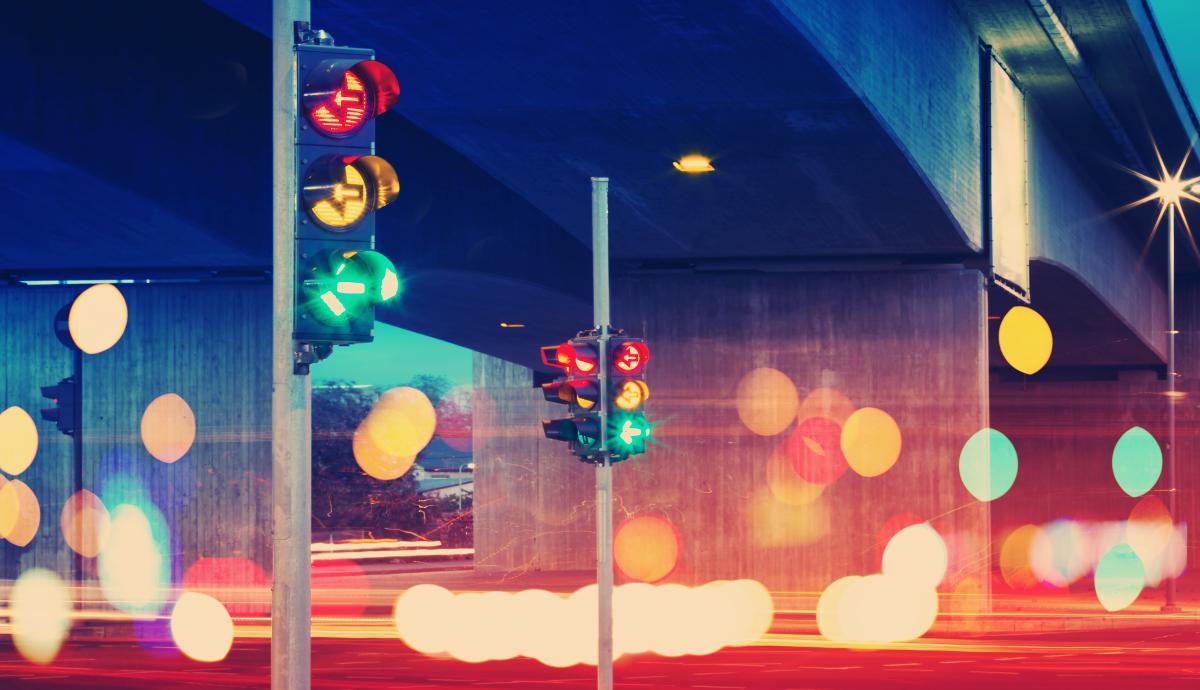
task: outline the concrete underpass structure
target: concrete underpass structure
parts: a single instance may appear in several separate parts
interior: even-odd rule
[[[878,542],[892,518],[906,514],[931,521],[951,546],[946,591],[987,593],[998,583],[994,559],[1005,534],[1017,525],[1069,517],[1099,492],[1111,498],[1101,520],[1125,520],[1134,504],[1111,480],[1111,445],[1133,423],[1165,440],[1166,252],[1153,205],[1112,214],[1149,190],[1119,166],[1156,172],[1156,148],[1178,162],[1198,128],[1143,0],[916,0],[896,4],[848,0],[610,3],[598,10],[541,2],[525,8],[478,6],[469,16],[446,3],[328,2],[316,15],[342,44],[371,46],[398,71],[403,91],[399,108],[378,123],[379,153],[395,163],[403,186],[397,205],[378,216],[378,243],[407,277],[405,299],[382,320],[477,350],[474,434],[476,567],[494,570],[581,570],[594,565],[593,470],[541,435],[540,418],[560,415],[533,386],[539,345],[560,342],[590,323],[588,177],[610,177],[615,323],[651,344],[649,417],[660,422],[650,452],[616,468],[616,523],[641,513],[661,513],[679,530],[678,582],[753,576],[777,591],[818,591],[837,577],[878,571]],[[30,106],[0,113],[0,181],[26,199],[0,253],[7,313],[44,298],[25,281],[61,277],[170,277],[172,294],[231,288],[206,284],[263,280],[269,264],[268,16],[234,0],[193,5],[198,39],[139,41],[156,17],[151,7],[95,16],[89,28],[127,37],[132,48],[87,68],[80,27],[57,27],[41,7],[17,10],[44,42],[9,47],[11,63],[82,84],[76,93],[36,92]],[[900,428],[903,449],[895,466],[876,478],[846,472],[813,500],[786,502],[771,491],[771,458],[796,424],[764,436],[743,424],[737,400],[742,378],[760,367],[784,372],[802,400],[814,389],[835,389],[854,405],[885,410]],[[1180,367],[1187,396],[1179,405],[1181,521],[1199,526],[1196,465],[1196,254],[1180,234]],[[958,478],[958,455],[969,436],[990,425],[1012,438],[1022,467],[1012,493],[991,504],[975,501]],[[1008,367],[995,344],[999,317],[1024,302],[1043,314],[1055,334],[1048,368],[1028,378]],[[207,349],[237,348],[239,363],[266,357],[269,329],[191,313],[203,322]],[[5,380],[9,404],[30,405],[28,384],[45,369],[43,355],[10,357]],[[150,96],[180,65],[217,81],[208,91]],[[688,152],[712,156],[715,173],[683,176],[670,163]],[[262,557],[249,532],[266,528],[263,505],[245,511],[239,544]],[[248,465],[265,469],[262,438],[227,439]],[[148,73],[119,99],[107,92],[113,75],[136,67]],[[132,137],[139,102],[161,117]],[[232,400],[261,395],[261,380],[222,392]],[[263,315],[269,296],[261,286],[251,291],[249,314]],[[129,387],[148,390],[151,369],[131,368]],[[65,179],[80,192],[64,201],[51,181]],[[758,410],[789,404],[765,389]],[[228,169],[242,197],[214,183]],[[229,501],[266,501],[243,486]],[[30,558],[6,546],[9,562]]]

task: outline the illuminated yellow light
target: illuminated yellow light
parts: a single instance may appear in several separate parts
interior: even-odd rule
[[[520,323],[514,323],[502,322],[499,324],[501,328],[523,328],[527,325]]]
[[[149,453],[159,461],[170,464],[182,458],[190,449],[194,442],[196,434],[196,425],[195,416],[191,408],[183,398],[173,393],[167,393],[156,398],[148,405],[142,417],[140,429],[143,443]]]
[[[335,316],[340,316],[345,313],[346,309],[340,300],[330,291],[327,291],[319,297]]]
[[[637,380],[630,380],[621,383],[618,394],[614,399],[615,405],[622,410],[631,411],[638,409],[649,396],[648,386],[643,381]]]
[[[705,156],[698,154],[690,154],[682,157],[679,161],[672,162],[676,170],[689,174],[696,174],[710,172],[716,169],[711,165],[711,159]]]
[[[313,215],[326,226],[337,228],[348,227],[358,222],[364,216],[367,209],[366,184],[362,174],[353,166],[346,164],[343,168],[344,181],[335,184],[329,196],[316,202],[311,208]]]
[[[38,435],[36,426],[29,414],[19,407],[13,405],[0,413],[0,449],[0,470],[11,476],[18,475],[27,469],[33,461],[38,447]]]
[[[385,269],[383,277],[381,281],[380,294],[381,300],[386,301],[395,297],[399,291],[399,280],[397,274],[390,269]]]
[[[68,314],[68,326],[71,337],[76,346],[86,354],[97,354],[109,349],[120,340],[128,321],[128,310],[124,297],[114,285],[105,283],[92,286],[83,291],[73,302]]]
[[[216,598],[196,592],[185,592],[176,603],[170,616],[170,629],[173,641],[183,654],[196,661],[212,663],[223,660],[231,649],[234,637],[234,627],[232,619],[226,608]]]
[[[589,373],[596,368],[596,363],[588,360],[575,357],[575,369],[581,373]]]
[[[420,390],[410,387],[396,387],[384,393],[364,422],[365,430],[371,442],[386,455],[398,458],[410,458],[420,452],[432,439],[437,423],[437,413],[427,396]]]
[[[361,283],[355,282],[342,281],[337,283],[336,287],[337,293],[348,294],[365,294],[365,285]]]

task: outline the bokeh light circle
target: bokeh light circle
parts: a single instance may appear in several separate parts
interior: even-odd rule
[[[128,312],[126,302],[120,291],[113,284],[97,284],[86,289],[75,299],[70,308],[68,316],[68,326],[71,337],[76,346],[86,354],[97,354],[109,349],[119,341],[125,330],[128,319]]]
[[[364,423],[371,442],[382,452],[395,458],[405,458],[417,455],[430,442],[436,429],[437,417],[434,407],[424,392],[412,387],[398,387],[385,392],[379,399]]]
[[[836,580],[825,588],[818,600],[816,611],[816,620],[820,634],[832,641],[843,641],[849,639],[841,623],[841,614],[845,601],[846,594],[855,583],[863,578],[859,576],[847,576]]]
[[[110,528],[110,515],[102,500],[92,492],[85,489],[77,492],[69,498],[63,507],[60,519],[60,529],[67,544],[73,551],[87,558],[93,558],[97,556],[107,540]]]
[[[814,416],[801,421],[782,444],[781,448],[797,476],[808,483],[824,486],[832,483],[842,476],[849,467],[840,447],[842,429],[835,421],[824,417]]]
[[[946,545],[940,534],[927,523],[919,523],[901,529],[891,539],[885,548],[882,558],[882,571],[884,575],[911,589],[934,589],[944,578],[948,565],[948,553]]]
[[[819,387],[806,394],[797,411],[797,418],[802,422],[811,417],[823,417],[829,419],[842,426],[856,409],[852,401],[843,393],[836,389],[828,387]]]
[[[1114,478],[1122,490],[1131,497],[1139,497],[1149,491],[1158,481],[1162,471],[1163,461],[1161,448],[1152,434],[1140,426],[1134,426],[1124,432],[1115,445],[1112,456],[1112,467]]]
[[[377,446],[368,432],[365,419],[357,428],[352,437],[352,450],[356,463],[367,475],[379,480],[388,481],[396,479],[407,473],[414,464],[416,456],[398,457],[386,453]]]
[[[776,500],[789,505],[798,506],[808,505],[820,497],[824,489],[824,485],[816,484],[806,481],[797,474],[784,448],[780,446],[769,457],[766,469],[767,481],[770,491]]]
[[[960,453],[959,464],[959,475],[966,489],[979,501],[991,501],[1001,497],[1010,490],[1018,473],[1018,460],[1015,448],[1006,435],[994,429],[986,428],[973,434],[964,445]]]
[[[231,649],[234,638],[234,626],[232,618],[223,604],[211,596],[196,592],[184,592],[175,604],[170,617],[170,631],[175,644],[184,655],[196,661],[212,663],[223,660]]]
[[[1030,566],[1040,581],[1053,587],[1064,588],[1081,578],[1094,564],[1093,548],[1090,537],[1080,524],[1072,520],[1064,519],[1045,525],[1034,538],[1030,547]]]
[[[799,396],[793,380],[782,372],[773,368],[756,368],[744,375],[737,386],[736,397],[736,408],[740,419],[749,430],[758,435],[769,436],[778,434],[786,430],[795,418],[799,404]]]
[[[414,650],[424,654],[444,653],[449,648],[452,637],[458,633],[461,622],[450,615],[455,608],[455,595],[445,588],[430,584],[420,584],[406,590],[398,597],[394,610],[394,621],[400,636],[404,643]]]
[[[1047,322],[1039,313],[1028,307],[1022,306],[1015,306],[1007,312],[1000,323],[998,337],[1000,350],[1007,362],[1015,369],[1028,375],[1034,374],[1044,367],[1050,358],[1053,346],[1052,332]]]
[[[174,463],[185,455],[190,449],[196,437],[196,421],[192,409],[184,399],[175,393],[167,393],[157,397],[147,406],[142,416],[140,430],[143,444],[151,456],[165,463]]]
[[[27,469],[35,458],[38,447],[38,434],[36,425],[30,415],[23,408],[12,406],[0,413],[0,471],[12,476],[19,475]]]
[[[1145,494],[1138,502],[1132,510],[1126,523],[1125,542],[1134,550],[1145,569],[1146,586],[1157,586],[1165,576],[1173,576],[1172,566],[1176,556],[1172,551],[1172,545],[1175,529],[1169,510],[1162,500],[1151,494]]]
[[[841,431],[840,442],[841,449],[846,461],[855,472],[864,477],[876,477],[888,471],[896,462],[901,452],[902,439],[899,427],[893,418],[886,412],[877,408],[867,407],[858,409],[848,417]]]
[[[99,555],[98,568],[102,589],[107,600],[116,608],[131,613],[159,612],[165,593],[168,561],[165,544],[157,542],[151,519],[140,507],[130,504],[119,504],[112,511],[108,540]]]
[[[1097,597],[1102,606],[1109,612],[1122,610],[1133,604],[1141,593],[1145,585],[1145,569],[1140,559],[1129,545],[1122,543],[1114,546],[1101,557],[1096,566],[1094,574],[1094,584]]]
[[[633,580],[645,582],[656,582],[668,576],[677,567],[680,550],[680,535],[672,522],[662,515],[650,513],[635,516],[620,524],[614,536],[614,560],[616,565],[625,576]]]
[[[13,479],[0,483],[0,535],[16,547],[27,547],[35,537],[40,527],[41,511],[38,498],[31,488],[21,480]]]
[[[34,568],[24,571],[17,579],[10,593],[10,619],[13,643],[20,654],[35,664],[48,664],[56,657],[69,630],[72,604],[66,587],[57,574],[46,569]]]
[[[1033,569],[1031,555],[1033,547],[1043,532],[1039,526],[1032,524],[1026,524],[1015,529],[1007,535],[1002,543],[999,558],[1001,576],[1008,585],[1016,591],[1033,589],[1039,585],[1040,579]]]

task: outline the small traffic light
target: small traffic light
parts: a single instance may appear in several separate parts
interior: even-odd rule
[[[556,346],[544,346],[541,351],[543,364],[564,370],[565,375],[542,385],[545,400],[568,405],[574,416],[570,418],[543,421],[543,429],[547,438],[568,442],[573,453],[585,460],[595,461],[599,454],[602,437],[600,416],[602,396],[600,361],[600,341],[596,335],[580,333],[576,338]]]
[[[375,307],[395,298],[403,288],[392,261],[375,250],[374,213],[390,204],[399,194],[399,181],[391,164],[374,154],[374,120],[396,104],[400,89],[393,71],[375,59],[371,50],[311,44],[296,45],[298,96],[296,130],[297,174],[295,339],[303,345],[321,346],[373,341]]]
[[[647,422],[643,411],[650,392],[644,378],[645,363],[649,360],[649,350],[643,340],[619,336],[602,338],[596,331],[587,331],[560,345],[542,347],[542,363],[563,370],[566,375],[541,385],[546,401],[569,405],[573,417],[542,421],[546,438],[568,442],[573,453],[588,462],[599,463],[607,458],[615,462],[645,451],[645,444],[651,433],[651,425]],[[601,359],[602,346],[608,355]]]
[[[49,399],[55,404],[51,407],[41,409],[41,417],[47,421],[55,422],[59,431],[72,437],[79,429],[81,417],[81,398],[74,377],[68,377],[54,385],[41,387],[42,396]]]

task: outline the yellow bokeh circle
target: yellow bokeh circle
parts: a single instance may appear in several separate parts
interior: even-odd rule
[[[86,289],[74,300],[68,314],[68,326],[71,337],[77,347],[86,354],[96,354],[109,349],[119,341],[125,330],[128,319],[127,305],[121,292],[111,284],[97,284]]]
[[[757,435],[770,436],[778,434],[787,429],[795,418],[799,404],[799,395],[792,379],[779,370],[771,368],[757,368],[744,375],[737,386],[736,397],[736,406],[739,417],[745,426]]]
[[[857,410],[848,417],[842,429],[840,443],[843,454],[850,467],[861,476],[870,477],[878,476],[889,470],[895,463],[900,455],[902,444],[901,432],[897,424],[889,414],[877,408],[867,407]]]
[[[365,420],[356,430],[352,439],[352,451],[357,464],[368,475],[379,480],[394,480],[404,475],[412,466],[415,460],[415,455],[400,457],[387,454],[374,443],[371,435],[367,432]]]
[[[38,448],[38,434],[36,426],[29,414],[19,407],[13,405],[0,413],[0,471],[13,476],[18,475],[28,468],[34,459]]]
[[[196,435],[196,421],[193,411],[186,401],[177,394],[168,393],[155,398],[147,407],[141,419],[141,438],[148,452],[157,459],[165,463],[173,463],[183,457],[192,446]]]
[[[34,539],[40,526],[41,511],[38,499],[30,487],[20,480],[7,480],[0,488],[0,537],[6,538],[14,546],[25,547]]]
[[[60,528],[64,538],[70,548],[77,553],[89,559],[97,556],[107,540],[111,525],[109,512],[100,498],[90,491],[85,489],[77,492],[64,504],[60,519]]]
[[[365,421],[366,432],[374,446],[387,455],[398,458],[414,457],[431,441],[436,428],[437,420],[436,411],[427,396],[420,390],[410,387],[397,387],[386,392],[382,395]]]
[[[1015,369],[1028,375],[1038,372],[1048,361],[1051,355],[1053,344],[1052,332],[1047,322],[1039,313],[1028,307],[1016,306],[1009,310],[1000,323],[998,337],[1000,350],[1007,362]]]
[[[674,525],[666,517],[656,514],[643,514],[631,518],[619,526],[614,537],[614,558],[616,566],[630,579],[646,582],[656,582],[668,576],[677,567],[680,551],[680,536]]]

